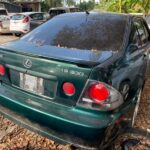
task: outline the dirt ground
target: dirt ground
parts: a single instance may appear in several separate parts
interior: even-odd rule
[[[68,145],[64,146],[56,143],[50,140],[40,136],[21,127],[13,123],[2,116],[0,116],[0,150],[51,150],[57,150],[55,149],[62,150],[69,150],[70,146]],[[121,136],[116,143],[116,150],[120,150],[120,146],[119,142],[124,140],[127,139],[140,139],[139,144],[138,144],[132,149],[137,150],[150,150],[150,77],[149,77],[144,88],[144,92],[142,93],[142,97],[139,110],[138,115],[136,119],[135,129],[135,133],[128,133]],[[9,35],[0,35],[0,43],[2,43],[16,39],[16,37]]]

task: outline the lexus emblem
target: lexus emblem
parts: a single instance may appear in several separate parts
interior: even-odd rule
[[[32,66],[32,61],[29,59],[25,59],[23,62],[24,67],[27,68],[31,68]]]

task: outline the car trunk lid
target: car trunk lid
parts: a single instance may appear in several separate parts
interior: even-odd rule
[[[6,66],[7,74],[3,80],[3,81],[11,86],[15,87],[35,95],[38,96],[43,97],[43,99],[49,102],[53,102],[60,103],[66,105],[71,106],[75,105],[77,101],[92,70],[92,65],[96,63],[92,58],[87,57],[87,54],[79,54],[69,53],[69,51],[54,47],[38,46],[32,44],[28,44],[28,46],[26,42],[19,41],[15,41],[17,42],[7,43],[0,47],[0,63]],[[75,87],[75,94],[70,96],[65,94],[63,90],[63,84],[66,82],[74,83],[73,84]],[[112,55],[108,55],[108,57],[105,56],[105,60],[109,58]],[[96,58],[100,61],[104,60],[104,58],[100,59]],[[21,46],[26,44],[26,47]],[[60,51],[64,51],[64,54]],[[75,58],[76,55],[76,60]]]
[[[49,59],[59,60],[67,62],[71,62],[76,64],[88,66],[94,66],[101,63],[110,58],[113,54],[113,52],[109,50],[110,51],[101,51],[83,50],[66,48],[47,45],[42,46],[40,42],[37,41],[38,44],[34,44],[29,42],[26,42],[22,40],[17,40],[15,41],[3,44],[1,47],[7,48],[10,50],[8,51],[13,51],[18,52],[24,54],[41,57]]]

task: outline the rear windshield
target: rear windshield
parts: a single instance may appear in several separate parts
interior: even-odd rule
[[[11,16],[11,20],[22,20],[25,16],[26,15],[19,14]]]
[[[0,10],[0,15],[7,15],[7,14],[6,10]]]
[[[117,51],[121,50],[124,38],[126,27],[127,17],[123,17],[119,15],[107,15],[109,14],[97,15],[90,14],[88,15],[84,14],[80,15],[75,15],[73,16],[68,14],[68,15],[59,16],[52,19],[46,23],[31,32],[22,38],[23,40],[31,42],[36,44],[47,45],[48,45],[65,48],[70,48],[70,50],[77,49],[83,50],[104,51],[104,50]]]

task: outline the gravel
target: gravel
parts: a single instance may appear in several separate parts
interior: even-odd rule
[[[0,150],[71,150],[71,146],[69,145],[62,145],[55,143],[55,142],[34,133],[15,124],[2,116],[0,116]],[[127,133],[120,136],[116,142],[116,146],[115,144],[116,150],[117,150],[121,149],[120,144],[120,142],[124,141],[127,139],[138,139],[139,143],[133,148],[129,148],[127,149],[142,150],[146,150],[150,149],[150,138],[147,137],[150,137],[150,99],[150,77],[149,77],[145,85],[144,90],[142,94],[142,98],[140,104],[138,115],[136,119],[135,127],[134,128],[138,131],[143,131],[144,134],[135,134]],[[17,38],[11,35],[0,35],[0,43],[5,43],[5,42],[17,39]]]

